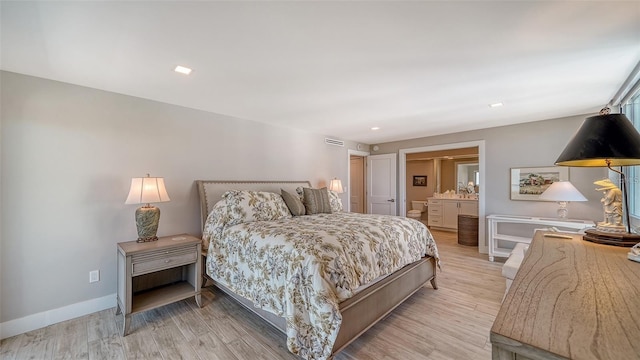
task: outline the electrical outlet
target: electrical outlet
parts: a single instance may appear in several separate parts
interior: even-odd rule
[[[91,271],[89,275],[89,282],[91,283],[100,281],[99,270],[93,270],[95,271]]]

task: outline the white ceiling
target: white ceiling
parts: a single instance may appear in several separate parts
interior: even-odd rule
[[[616,2],[612,1],[412,2],[347,2],[343,1],[253,2],[1,2],[1,69],[273,124],[369,144],[595,112],[608,103],[640,59],[640,1]],[[195,69],[188,77],[171,71],[178,64]],[[489,108],[489,103],[504,102],[503,108]]]

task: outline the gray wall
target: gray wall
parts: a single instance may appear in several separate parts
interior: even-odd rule
[[[182,233],[201,234],[197,192],[193,181],[197,179],[215,179],[310,180],[314,186],[323,185],[335,176],[347,180],[347,148],[357,148],[355,142],[343,147],[325,145],[323,136],[83,87],[6,72],[1,72],[1,211],[0,322],[6,321],[115,293],[116,285],[116,243],[137,238],[134,216],[136,205],[124,205],[132,177],[141,177],[147,173],[164,177],[171,202],[158,204],[162,211],[158,235]],[[88,272],[97,269],[101,271],[101,282],[88,284]]]
[[[372,155],[390,153],[398,153],[400,149],[406,149],[470,141],[485,140],[486,164],[485,184],[481,184],[486,198],[485,214],[507,214],[531,216],[556,217],[557,204],[553,202],[516,201],[510,200],[510,169],[521,167],[541,167],[552,166],[561,152],[588,115],[570,117],[534,122],[516,125],[499,127],[417,139],[379,144],[379,151],[372,151]],[[589,201],[585,202],[576,202],[569,204],[569,218],[601,221],[604,215],[600,201],[602,194],[596,191],[593,182],[607,176],[607,170],[603,168],[574,168],[569,168],[569,178],[572,183]]]

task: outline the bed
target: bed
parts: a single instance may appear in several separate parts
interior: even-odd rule
[[[217,287],[287,335],[287,345],[290,351],[306,359],[327,359],[340,351],[428,282],[436,289],[437,248],[426,226],[412,219],[374,215],[364,215],[339,212],[300,216],[273,216],[281,211],[281,189],[295,195],[302,188],[311,188],[309,181],[225,181],[197,180],[201,209],[204,246],[206,253],[206,272]],[[277,206],[261,212],[269,214],[267,221],[258,217],[246,222],[246,209],[234,212],[239,202],[247,201],[247,194],[251,194],[248,201],[257,208],[265,203],[269,206],[279,197]],[[388,237],[391,233],[393,238],[408,238],[407,243],[399,246],[406,255],[383,259],[381,248],[391,246],[376,239]],[[279,194],[268,200],[253,198],[255,194]],[[316,258],[307,258],[307,253],[316,253]],[[360,236],[367,236],[367,241],[361,241]],[[337,254],[333,259],[327,254]],[[284,283],[276,282],[284,278]]]

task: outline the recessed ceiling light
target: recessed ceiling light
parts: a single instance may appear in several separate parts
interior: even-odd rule
[[[175,67],[174,71],[180,73],[187,75],[189,75],[192,71],[192,69],[178,65],[178,66]]]
[[[379,127],[372,127],[371,130],[376,131],[374,130],[378,130],[381,128]]]
[[[489,104],[489,107],[494,108],[498,107],[502,107],[504,104],[501,102],[497,102],[499,103],[495,103]]]

